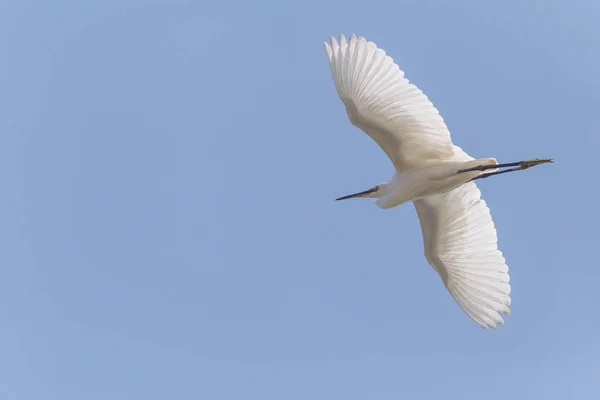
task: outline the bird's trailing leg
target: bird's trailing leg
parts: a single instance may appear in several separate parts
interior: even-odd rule
[[[470,180],[486,178],[492,176],[516,171],[523,170],[545,163],[553,163],[553,160],[548,158],[540,159],[536,158],[534,159],[517,162],[492,165],[484,165],[478,166],[471,168],[460,170],[456,173],[460,173],[474,171],[483,171],[491,169],[496,169],[510,167],[515,167],[509,169],[482,174]]]

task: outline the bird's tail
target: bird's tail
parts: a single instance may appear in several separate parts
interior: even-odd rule
[[[480,159],[476,159],[466,160],[462,161],[458,173],[462,176],[467,179],[467,181],[473,180],[482,174],[488,174],[498,170],[498,168],[490,168],[490,166],[494,166],[499,164],[495,158],[482,158]]]
[[[483,159],[479,159],[475,160],[475,165],[486,166],[494,165],[498,165],[497,159],[493,158],[481,158]],[[499,169],[497,168],[490,168],[492,169],[487,169],[485,172],[487,173],[496,171]]]
[[[497,165],[498,163],[495,158],[487,158],[475,159],[467,154],[463,149],[458,146],[454,145],[453,146],[454,155],[452,159],[453,161],[457,161],[464,162],[465,167],[462,169],[467,169],[482,166]],[[487,172],[495,171],[498,169],[488,169]]]

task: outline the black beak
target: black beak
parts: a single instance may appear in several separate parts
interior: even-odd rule
[[[349,195],[348,195],[335,199],[335,201],[344,200],[352,198],[358,198],[363,197],[370,194],[378,191],[379,190],[379,186],[375,186],[375,187],[365,191]]]

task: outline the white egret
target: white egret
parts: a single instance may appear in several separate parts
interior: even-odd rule
[[[351,123],[369,135],[389,157],[396,170],[393,178],[368,190],[336,199],[341,200],[353,198],[377,198],[376,204],[384,210],[410,201],[414,203],[422,230],[425,258],[439,275],[450,294],[469,317],[482,328],[493,328],[505,322],[500,314],[509,315],[511,301],[508,268],[501,252],[498,248],[496,230],[485,201],[481,199],[479,190],[473,181],[494,175],[529,168],[539,164],[553,161],[549,159],[536,159],[513,163],[500,164],[493,158],[474,159],[452,143],[449,131],[438,111],[423,93],[405,78],[403,72],[385,52],[373,43],[352,34],[348,40],[341,34],[339,41],[332,37],[325,47],[334,83]]]

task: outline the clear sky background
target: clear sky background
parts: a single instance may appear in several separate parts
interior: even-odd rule
[[[596,1],[297,1],[67,0],[47,1],[0,1],[0,180],[3,189],[0,204],[0,398],[8,400],[231,399],[283,400],[360,399],[558,399],[595,397],[600,389],[600,303],[598,179],[600,80],[600,3]],[[497,331],[480,330],[459,308],[424,258],[418,221],[412,204],[380,211],[371,200],[336,202],[332,199],[386,181],[394,174],[390,161],[364,133],[350,125],[333,85],[322,42],[332,35],[355,32],[383,47],[438,107],[458,145],[475,157],[495,157],[504,163],[534,157],[554,157],[557,163],[483,181],[479,186],[491,209],[512,277],[513,313]]]

